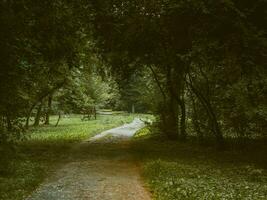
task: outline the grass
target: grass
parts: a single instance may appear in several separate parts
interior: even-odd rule
[[[153,194],[153,198],[157,200],[194,200],[198,199],[209,200],[225,199],[230,200],[256,200],[267,199],[267,168],[266,145],[259,145],[252,148],[248,144],[247,149],[230,149],[226,151],[217,151],[211,146],[199,146],[195,143],[189,141],[186,143],[172,142],[158,136],[152,137],[150,128],[146,127],[138,132],[129,150],[143,166],[143,175],[149,188]],[[21,200],[28,196],[44,179],[52,170],[69,161],[73,144],[95,135],[104,130],[132,121],[137,115],[113,115],[99,116],[98,120],[86,121],[81,121],[80,116],[73,115],[68,118],[63,118],[58,127],[52,125],[35,128],[31,128],[24,140],[14,147],[0,147],[0,199],[7,200]],[[153,119],[149,115],[138,115],[144,119]],[[51,117],[51,124],[55,124],[57,117]],[[101,153],[101,149],[93,151],[96,153]],[[111,158],[112,155],[121,152],[110,152]],[[85,151],[91,152],[90,148]]]
[[[82,121],[80,115],[73,115],[62,119],[57,128],[52,124],[56,124],[57,116],[51,116],[51,125],[46,126],[42,125],[36,128],[32,127],[26,134],[25,139],[14,146],[0,146],[0,151],[1,155],[0,160],[0,200],[21,200],[26,198],[44,179],[53,169],[67,162],[73,144],[81,141],[103,131],[120,125],[132,121],[135,115],[98,116],[97,120],[86,121]]]
[[[211,147],[201,147],[191,142],[183,143],[167,141],[163,138],[149,138],[149,129],[145,128],[137,133],[137,138],[132,145],[132,153],[137,157],[135,158],[143,163],[143,175],[149,188],[153,194],[154,199],[159,200],[196,200],[196,199],[211,200],[223,199],[230,200],[254,200],[267,199],[267,166],[266,147],[264,151],[248,150],[237,151],[229,150],[221,152],[215,150]]]
[[[43,126],[36,128],[32,128],[29,134],[28,141],[32,142],[36,142],[40,141],[45,142],[54,143],[77,142],[92,136],[104,130],[112,128],[128,122],[132,121],[135,115],[118,115],[114,116],[104,115],[97,116],[97,120],[82,121],[80,115],[73,115],[66,118],[63,118],[58,127],[50,126]],[[51,124],[55,123],[57,119],[57,116],[51,118]]]

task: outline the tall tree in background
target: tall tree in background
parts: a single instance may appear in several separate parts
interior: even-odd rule
[[[186,138],[186,105],[190,104],[184,100],[194,97],[194,106],[200,106],[206,111],[204,127],[208,128],[215,137],[219,145],[223,143],[223,130],[231,129],[223,113],[228,105],[224,105],[223,101],[219,102],[230,91],[235,88],[240,91],[247,90],[248,94],[243,93],[241,99],[234,97],[238,103],[234,108],[243,107],[242,112],[254,119],[261,119],[254,126],[264,128],[262,122],[266,122],[265,106],[261,105],[256,114],[252,117],[255,108],[252,99],[256,96],[260,100],[266,89],[264,86],[266,73],[266,33],[266,1],[260,0],[254,2],[242,1],[174,1],[137,1],[96,1],[92,2],[95,13],[94,18],[96,41],[103,57],[112,64],[113,70],[125,78],[130,74],[144,67],[149,66],[162,94],[163,102],[160,107],[161,113],[161,120],[165,131],[170,138]],[[243,124],[244,114],[234,119],[239,121],[241,133],[248,124]],[[259,93],[252,92],[252,88],[258,88]],[[246,102],[252,102],[251,107],[246,107]],[[232,115],[239,115],[237,109]],[[180,121],[180,131],[178,127],[178,121]]]
[[[2,30],[0,34],[1,38],[0,101],[1,128],[8,130],[19,128],[24,120],[27,128],[33,111],[46,110],[46,118],[49,119],[50,107],[53,103],[50,97],[55,96],[54,102],[58,101],[57,93],[62,93],[63,89],[70,90],[65,93],[70,95],[73,85],[78,84],[82,90],[73,92],[77,104],[106,106],[115,106],[120,96],[114,79],[121,85],[137,75],[137,82],[152,89],[153,96],[156,100],[152,110],[159,116],[158,125],[169,138],[185,140],[188,134],[188,124],[201,137],[214,137],[218,144],[223,144],[223,137],[229,133],[234,132],[240,137],[264,135],[266,131],[266,75],[267,45],[266,0],[247,1],[233,0],[210,1],[206,0],[152,1],[126,0],[65,1],[40,1],[26,0],[24,1],[1,1],[0,21]],[[99,62],[105,63],[103,71],[114,77],[104,82],[101,78],[97,69],[90,78],[82,78],[79,73],[87,75],[84,69],[86,59],[93,57]],[[128,92],[132,97],[127,103],[136,104],[147,99],[137,97],[143,93],[134,86]],[[116,85],[114,91],[107,85]],[[86,81],[93,86],[88,88],[85,83]],[[35,117],[38,123],[38,111]],[[203,111],[203,116],[197,113]],[[146,85],[146,81],[152,84]],[[43,102],[44,108],[40,108]]]

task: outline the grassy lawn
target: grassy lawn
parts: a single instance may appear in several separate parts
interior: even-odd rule
[[[25,133],[26,135],[23,141],[19,142],[18,144],[11,148],[10,145],[7,147],[0,146],[0,151],[1,155],[0,160],[0,199],[9,200],[20,200],[26,197],[41,183],[51,170],[68,161],[68,157],[73,143],[81,141],[103,131],[123,124],[132,121],[136,115],[130,115],[98,116],[97,120],[86,121],[82,121],[81,116],[73,115],[66,118],[62,118],[57,128],[52,124],[56,124],[57,117],[51,117],[51,125],[45,126],[41,126],[37,128],[31,128],[29,132]]]
[[[148,138],[147,132],[146,128],[139,133],[137,138],[132,147],[132,150],[138,160],[143,163],[143,175],[149,188],[151,189],[154,198],[158,200],[194,200],[198,199],[209,200],[227,199],[236,200],[254,200],[267,199],[267,166],[266,145],[263,147],[258,146],[257,149],[247,149],[240,151],[229,150],[221,152],[215,150],[211,147],[201,147],[190,142],[182,143],[166,141],[162,138]]]
[[[52,126],[54,125],[48,126],[41,126],[37,128],[32,128],[29,134],[28,142],[33,142],[33,143],[37,142],[58,143],[64,143],[75,142],[80,141],[108,129],[119,126],[119,125],[130,122],[134,119],[135,115],[101,115],[97,117],[97,120],[82,121],[81,116],[77,115],[73,115],[62,119],[57,127]],[[51,124],[55,124],[58,116],[52,116],[51,119]]]

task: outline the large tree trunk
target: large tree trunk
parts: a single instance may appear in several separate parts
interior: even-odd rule
[[[37,112],[35,118],[34,126],[39,126],[41,116],[42,106],[43,106],[42,103],[43,102],[41,102],[38,107]]]
[[[49,95],[48,99],[48,103],[47,107],[48,105],[47,110],[45,116],[45,123],[43,124],[48,125],[50,124],[50,115],[52,108],[52,95]]]
[[[189,83],[189,85],[191,89],[199,100],[203,106],[206,110],[210,120],[212,123],[212,130],[216,139],[217,143],[219,148],[224,148],[224,140],[219,124],[215,113],[211,105],[210,101],[206,98],[205,97],[202,93],[197,90],[192,83]]]
[[[171,80],[169,89],[170,95],[175,100],[178,107],[177,109],[180,108],[181,113],[179,117],[177,111],[177,121],[181,120],[180,121],[180,128],[178,132],[179,134],[179,139],[182,141],[186,140],[187,133],[186,132],[186,107],[184,97],[184,91],[185,93],[184,86],[184,76],[183,71],[178,71],[180,72],[174,71],[175,75]]]
[[[149,65],[149,67],[151,71],[155,81],[162,95],[164,103],[166,103],[166,95],[162,87],[158,76],[152,66]]]
[[[166,127],[165,131],[166,131],[169,138],[175,140],[177,140],[179,135],[179,127],[178,110],[178,105],[175,99],[174,98],[170,98],[170,99],[167,106],[166,121]]]
[[[163,98],[163,102],[161,106],[160,107],[160,114],[162,122],[163,127],[161,127],[166,134],[168,138],[173,140],[177,140],[179,134],[178,115],[178,107],[177,103],[173,97],[172,95],[167,95],[167,92],[165,92],[161,84],[158,76],[152,66],[149,66],[155,81],[161,93]],[[167,78],[166,82],[168,91],[172,90],[171,87],[172,89],[171,72],[169,67],[167,73]]]
[[[158,86],[163,97],[164,107],[163,105],[161,109],[165,109],[161,111],[161,116],[163,123],[164,128],[164,132],[166,132],[169,138],[174,139],[178,139],[179,136],[181,140],[186,140],[186,109],[184,100],[183,95],[181,98],[180,96],[181,90],[183,83],[184,79],[180,77],[184,77],[179,74],[178,78],[177,73],[170,65],[166,69],[166,91],[163,90],[163,88],[160,83],[158,76],[152,66],[149,66],[156,83]],[[179,126],[179,107],[181,108],[181,112],[180,127]]]
[[[197,113],[195,100],[193,95],[190,89],[190,96],[192,104],[193,111],[192,116],[192,124],[193,122],[194,129],[196,132],[198,136],[198,140],[201,145],[203,142],[203,138],[204,140],[203,136],[204,136],[198,121],[198,115]]]
[[[168,96],[167,105],[166,120],[167,126],[165,131],[166,131],[169,138],[177,140],[179,135],[179,125],[178,110],[179,106],[174,94],[174,90],[176,90],[177,89],[172,79],[172,71],[171,67],[168,67],[167,70],[167,74],[166,78],[167,78],[166,82],[167,84]]]

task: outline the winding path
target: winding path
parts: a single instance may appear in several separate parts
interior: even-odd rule
[[[129,138],[132,137],[135,132],[144,126],[143,122],[136,118],[132,123],[123,125],[123,126],[106,131],[80,144],[73,147],[70,157],[70,162],[69,162],[61,168],[54,172],[27,200],[150,200],[150,194],[144,187],[142,180],[139,173],[139,169],[137,164],[133,159],[129,150]]]
[[[105,131],[89,139],[88,141],[95,142],[96,142],[100,139],[102,139],[107,136],[110,136],[114,138],[116,142],[117,141],[121,141],[123,139],[128,139],[132,137],[138,130],[144,127],[144,123],[140,120],[141,119],[135,118],[132,123],[126,124],[122,126],[112,129]]]

